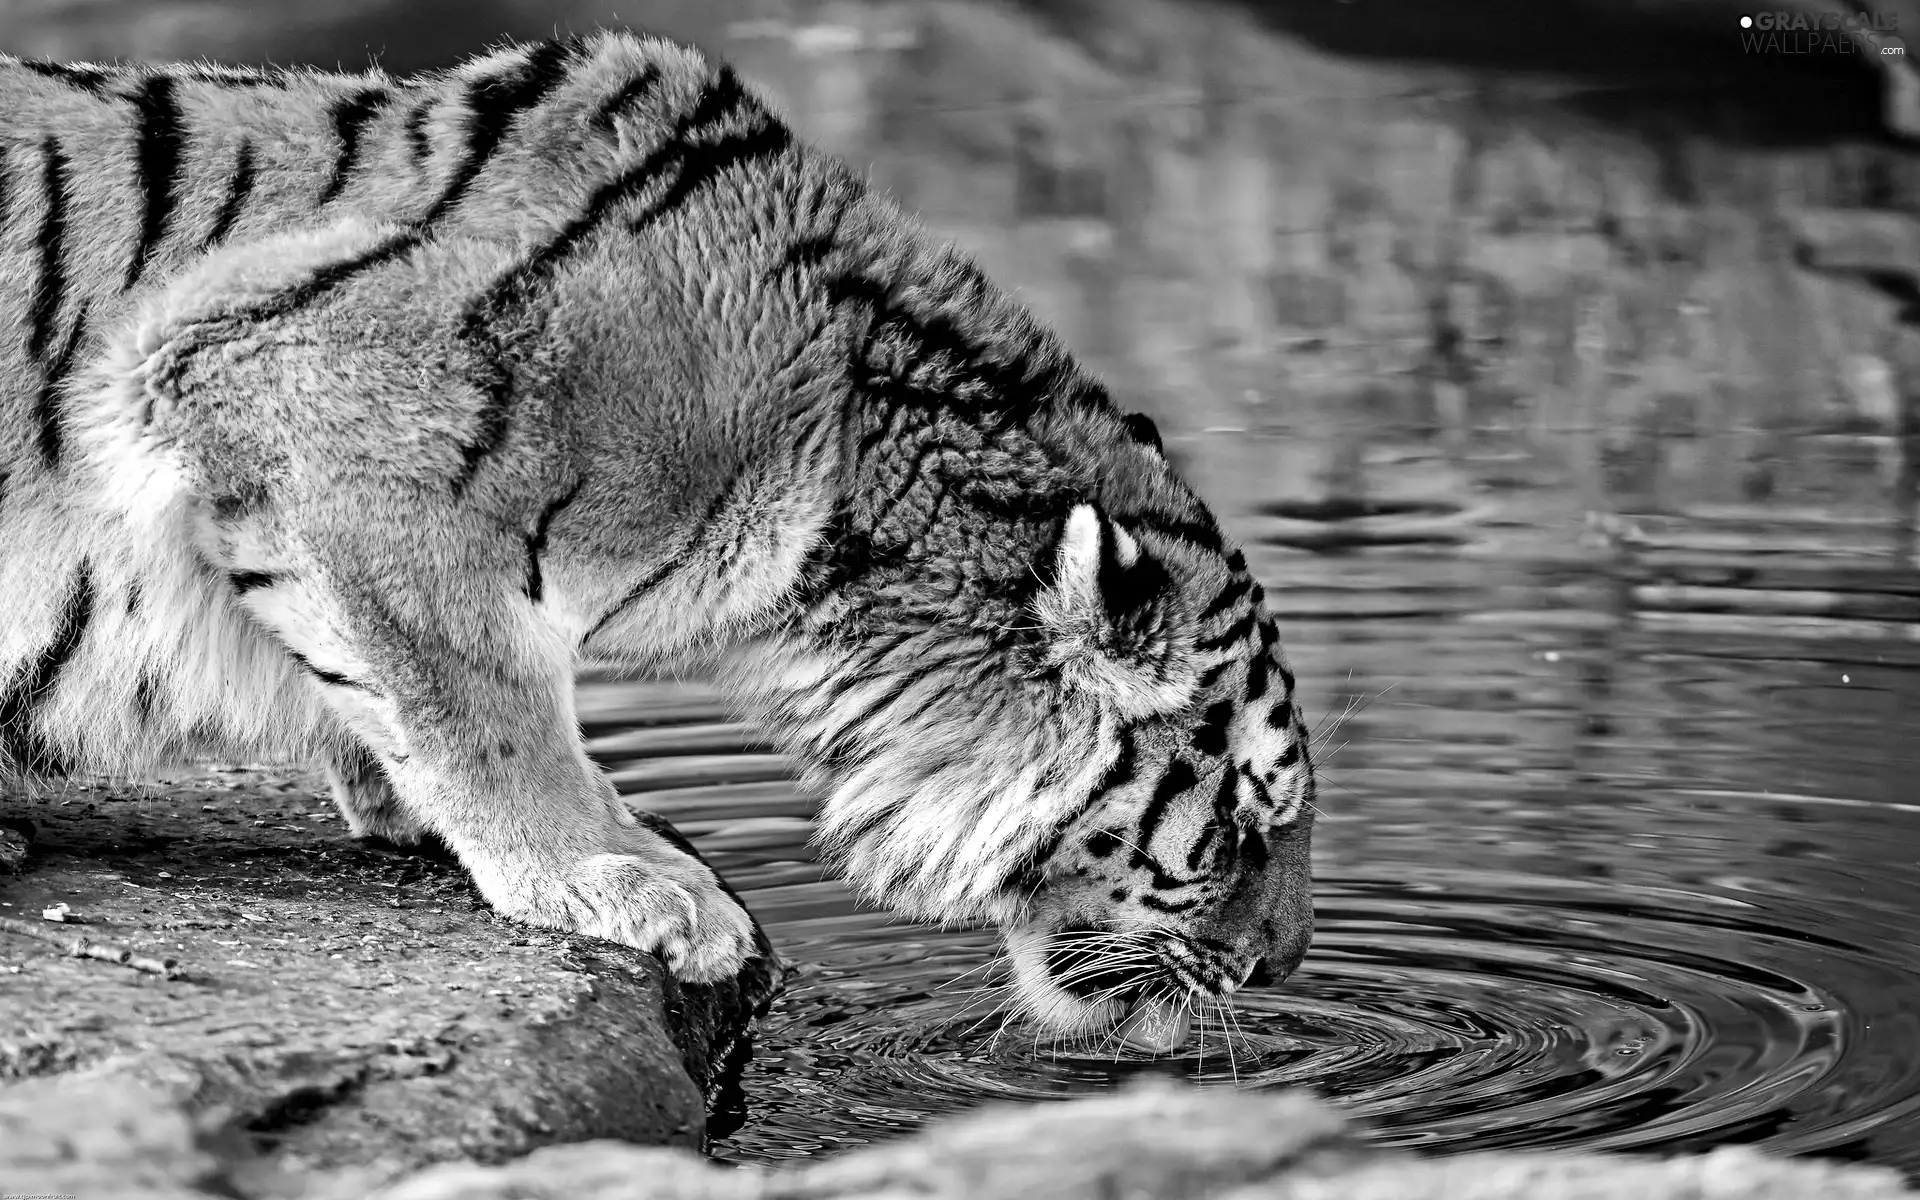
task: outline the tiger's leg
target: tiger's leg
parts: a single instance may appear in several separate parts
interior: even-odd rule
[[[679,977],[697,983],[732,976],[753,950],[752,921],[705,864],[639,823],[586,757],[572,708],[571,647],[541,621],[518,589],[500,584],[444,524],[436,537],[431,519],[369,522],[361,518],[324,530],[299,531],[279,544],[285,553],[268,583],[251,586],[242,602],[295,655],[324,699],[383,766],[399,808],[452,849],[496,911],[525,922],[586,934],[660,953]],[[384,530],[404,529],[388,545],[369,545]]]
[[[419,820],[404,807],[382,767],[364,747],[355,742],[346,748],[330,753],[324,766],[334,803],[344,819],[352,836],[364,839],[380,839],[398,846],[416,846],[428,832]]]

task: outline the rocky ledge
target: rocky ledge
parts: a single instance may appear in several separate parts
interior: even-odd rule
[[[778,988],[771,956],[723,986],[680,986],[653,959],[603,942],[536,931],[495,918],[452,860],[376,848],[348,839],[317,777],[215,769],[132,786],[72,781],[0,792],[0,1192],[93,1196],[141,1194],[142,1179],[190,1193],[204,1181],[222,1196],[286,1197],[348,1166],[362,1191],[433,1161],[500,1162],[550,1143],[597,1138],[698,1149],[751,1020]]]

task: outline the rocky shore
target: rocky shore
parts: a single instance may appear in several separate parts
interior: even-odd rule
[[[683,1150],[598,1141],[550,1147],[501,1166],[455,1164],[433,1167],[383,1187],[363,1171],[316,1173],[283,1182],[281,1195],[313,1200],[884,1200],[1200,1200],[1612,1200],[1884,1200],[1911,1195],[1894,1172],[1879,1168],[1774,1159],[1741,1148],[1664,1161],[1604,1155],[1489,1153],[1431,1160],[1373,1148],[1332,1109],[1301,1093],[1248,1094],[1154,1083],[1113,1095],[1033,1106],[1000,1106],[937,1124],[911,1139],[780,1172],[721,1168]],[[205,1200],[266,1195],[249,1184],[247,1160],[233,1156],[232,1139],[146,1093],[119,1086],[65,1090],[23,1107],[19,1093],[0,1093],[0,1178],[12,1192],[121,1200]]]
[[[508,923],[492,914],[454,861],[370,847],[347,838],[318,778],[240,770],[199,772],[139,786],[78,783],[19,789],[5,796],[6,841],[0,844],[0,1137],[0,1193],[102,1194],[94,1186],[24,1185],[20,1175],[75,1148],[81,1162],[104,1146],[126,1148],[115,1121],[216,1131],[240,1195],[286,1196],[304,1174],[353,1165],[375,1182],[427,1163],[456,1159],[499,1161],[555,1141],[603,1138],[700,1149],[725,1064],[777,986],[777,968],[763,959],[730,984],[694,988],[673,982],[653,957]],[[124,1166],[109,1156],[101,1187]],[[145,1096],[130,1110],[116,1097]]]

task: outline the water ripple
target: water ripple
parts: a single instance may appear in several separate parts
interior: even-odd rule
[[[938,1112],[1101,1091],[1137,1073],[1174,1074],[1210,1087],[1305,1087],[1336,1099],[1386,1143],[1440,1151],[1509,1147],[1693,1151],[1731,1142],[1878,1162],[1920,1173],[1920,811],[1913,715],[1920,712],[1920,673],[1900,647],[1668,631],[1616,619],[1570,622],[1559,573],[1445,563],[1420,567],[1465,595],[1458,617],[1289,623],[1288,636],[1311,708],[1336,717],[1320,735],[1325,820],[1315,839],[1317,940],[1299,972],[1281,988],[1245,993],[1176,1058],[1151,1059],[1105,1044],[1042,1043],[998,1007],[993,935],[900,925],[857,905],[803,843],[812,806],[763,747],[701,694],[587,689],[582,709],[595,752],[625,792],[680,824],[740,890],[799,974],[764,1024],[743,1080],[748,1116],[712,1147],[720,1158],[755,1162],[821,1154],[900,1135]],[[1289,596],[1312,586],[1296,562]],[[1352,586],[1355,565],[1329,581]]]
[[[1109,1045],[1040,1044],[992,1003],[993,940],[983,933],[946,933],[853,915],[786,946],[806,967],[768,1022],[747,1086],[762,1116],[716,1149],[722,1157],[760,1160],[810,1154],[885,1137],[930,1115],[996,1099],[1041,1099],[1094,1090],[1141,1071],[1174,1073],[1201,1084],[1255,1088],[1308,1087],[1338,1099],[1389,1143],[1433,1149],[1573,1145],[1621,1148],[1748,1141],[1808,1123],[1795,1103],[1833,1081],[1850,1043],[1845,998],[1913,984],[1866,947],[1766,923],[1717,898],[1673,894],[1623,899],[1600,885],[1535,887],[1535,895],[1489,895],[1484,876],[1429,874],[1414,887],[1379,878],[1336,878],[1323,883],[1315,952],[1285,988],[1244,993],[1230,1017],[1215,1016],[1180,1057],[1155,1061]],[[1904,1070],[1847,1081],[1850,1113],[1912,1095],[1920,1081],[1912,1063]],[[1765,965],[1811,944],[1821,949],[1817,980]]]

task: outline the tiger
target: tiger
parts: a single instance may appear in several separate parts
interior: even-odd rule
[[[707,864],[626,806],[586,753],[572,689],[582,663],[711,675],[743,718],[759,722],[818,801],[817,846],[860,894],[914,921],[999,928],[1018,1010],[1051,1035],[1103,1034],[1156,1051],[1182,1046],[1201,1007],[1292,972],[1312,939],[1310,852],[1316,782],[1293,675],[1247,558],[1173,466],[1152,420],[1124,410],[1034,317],[840,162],[807,146],[726,62],[668,39],[609,31],[492,50],[425,74],[0,60],[0,596],[0,763],[11,778],[138,773],[180,761],[288,762],[317,768],[353,837],[445,847],[501,917],[654,952],[684,982],[726,980],[755,954],[752,917]]]

